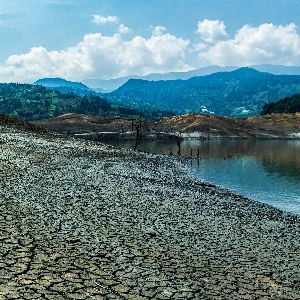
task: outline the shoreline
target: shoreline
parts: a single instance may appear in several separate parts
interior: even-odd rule
[[[300,133],[290,133],[285,136],[266,134],[260,134],[256,136],[249,136],[227,135],[220,135],[204,134],[200,132],[189,132],[185,133],[179,132],[172,133],[168,132],[158,132],[149,134],[143,136],[143,140],[148,141],[174,140],[178,139],[185,140],[208,140],[219,139],[256,140],[300,140]],[[136,134],[133,132],[119,133],[121,132],[87,132],[85,133],[63,133],[65,134],[73,136],[77,138],[88,139],[98,141],[100,142],[112,139],[118,139],[122,141],[132,141],[136,139]]]
[[[205,139],[226,138],[241,139],[291,139],[300,140],[299,123],[300,114],[295,114],[274,114],[243,119],[237,119],[219,116],[213,116],[201,114],[191,114],[179,115],[163,118],[159,121],[155,120],[139,120],[130,118],[114,117],[103,117],[87,115],[73,114],[66,114],[46,120],[41,120],[33,121],[33,123],[40,126],[59,133],[89,135],[89,134],[98,136],[98,139],[116,138],[123,139],[135,139],[137,126],[141,127],[142,134],[149,140],[158,139],[198,138]]]
[[[46,134],[35,134],[2,126],[0,134],[1,145],[0,164],[3,171],[0,183],[1,187],[0,220],[2,235],[1,263],[4,267],[0,272],[0,297],[9,298],[15,296],[26,300],[45,295],[50,299],[100,299],[252,299],[256,297],[267,299],[297,299],[300,295],[300,217],[265,204],[239,196],[225,189],[196,180],[185,172],[184,165],[173,158],[118,149],[92,142]]]

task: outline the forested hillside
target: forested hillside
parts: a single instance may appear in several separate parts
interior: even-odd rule
[[[68,94],[72,93],[79,96],[85,96],[96,95],[97,93],[92,89],[85,85],[80,82],[74,82],[70,81],[60,78],[44,78],[36,81],[34,84],[42,86],[49,90],[56,91],[58,91],[63,94]]]
[[[116,91],[105,95],[112,101],[119,104],[125,104],[133,108],[145,111],[156,109],[171,110],[179,114],[196,112],[235,117],[242,117],[258,115],[265,104],[294,94],[300,92],[300,76],[284,75],[274,75],[267,73],[262,73],[250,68],[241,68],[235,71],[216,73],[206,76],[194,77],[188,80],[153,81],[137,80],[130,80]]]
[[[272,102],[268,104],[264,105],[263,109],[261,114],[263,115],[275,113],[293,113],[300,112],[300,94],[296,94],[290,97],[287,97],[276,102]]]
[[[91,95],[82,97],[72,94],[61,94],[60,92],[48,90],[44,87],[38,85],[22,84],[13,83],[7,84],[0,84],[0,113],[9,115],[28,120],[33,120],[44,119],[68,113],[79,113],[93,115],[109,116],[122,115],[138,115],[138,112],[132,109],[127,108],[117,104],[112,104],[108,101],[96,95]]]

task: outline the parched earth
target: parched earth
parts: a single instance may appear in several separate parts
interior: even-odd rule
[[[0,133],[0,299],[216,299],[300,299],[300,218],[198,181],[186,175],[183,165],[168,157],[150,155],[117,149],[84,141],[58,137],[49,134],[29,132],[2,126]]]
[[[136,125],[141,123],[143,139],[162,139],[181,136],[181,137],[212,138],[216,137],[233,138],[282,139],[300,139],[300,113],[290,114],[273,114],[241,119],[210,115],[198,114],[189,114],[166,117],[157,122],[148,120],[140,121],[127,118],[115,117],[104,117],[75,114],[67,114],[49,119],[32,122],[31,125],[36,125],[58,133],[64,133],[83,136],[100,141],[113,138],[124,139],[135,139],[136,135]]]

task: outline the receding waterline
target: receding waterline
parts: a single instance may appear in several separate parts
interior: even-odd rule
[[[300,214],[300,141],[276,140],[234,140],[217,139],[213,140],[186,140],[181,143],[181,154],[192,158],[189,164],[193,175],[205,181],[218,185],[255,200],[267,203],[286,211]],[[169,154],[171,152],[176,155],[178,149],[176,143],[169,141],[145,141],[140,144],[139,149],[145,151],[153,153]],[[132,142],[128,141],[108,141],[108,143],[119,147],[128,148],[132,148]]]

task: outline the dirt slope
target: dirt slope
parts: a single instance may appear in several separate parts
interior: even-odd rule
[[[244,119],[236,119],[224,117],[203,115],[201,114],[193,114],[177,116],[162,119],[159,123],[162,129],[169,131],[174,131],[186,133],[197,132],[213,136],[217,136],[248,137],[255,137],[259,138],[268,137],[277,137],[282,138],[287,137],[291,134],[300,132],[300,113],[295,114],[275,114],[255,117]]]
[[[226,117],[204,115],[202,114],[192,114],[182,115],[164,118],[158,122],[150,121],[142,122],[143,129],[143,133],[146,137],[163,132],[169,134],[180,134],[184,137],[192,136],[195,137],[219,137],[242,138],[288,138],[300,136],[300,113],[295,114],[276,114],[254,117],[246,119],[237,119]],[[124,134],[125,138],[135,134],[135,128],[132,132],[132,119],[120,118],[109,118],[72,114],[68,114],[55,118],[34,122],[37,125],[59,133],[77,134],[90,133],[117,133]],[[135,120],[134,125],[140,121]]]
[[[15,128],[27,130],[37,132],[46,132],[45,128],[41,127],[36,124],[25,121],[12,117],[6,115],[0,114],[0,125],[3,126],[15,127]]]

